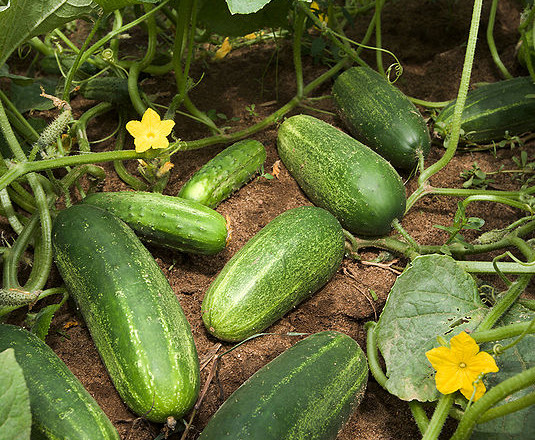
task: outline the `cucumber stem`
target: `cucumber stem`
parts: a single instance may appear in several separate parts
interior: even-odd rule
[[[498,0],[492,0],[489,16],[486,34],[487,42],[492,57],[494,62],[500,71],[502,75],[505,79],[509,79],[513,78],[503,63],[500,58],[496,47],[493,33],[496,16]]]

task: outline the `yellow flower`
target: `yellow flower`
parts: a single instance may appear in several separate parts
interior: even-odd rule
[[[214,56],[214,60],[219,60],[223,58],[231,51],[232,47],[228,37],[226,37],[223,42],[221,46],[216,52]]]
[[[316,1],[312,1],[310,5],[310,9],[314,12],[316,13],[320,11],[320,7],[318,3]],[[328,22],[328,17],[324,14],[318,14],[318,17],[321,22],[327,24]]]
[[[159,115],[155,111],[149,108],[144,113],[141,121],[130,121],[126,124],[126,128],[130,134],[134,137],[135,148],[136,152],[143,152],[151,148],[158,149],[168,148],[169,144],[167,137],[170,134],[175,123],[171,120],[161,120]]]
[[[463,331],[458,335],[453,337],[450,341],[450,348],[442,346],[435,348],[425,353],[427,358],[437,372],[435,378],[436,386],[439,392],[443,394],[449,394],[459,390],[467,399],[471,399],[475,389],[474,401],[480,398],[487,391],[481,380],[474,384],[480,374],[485,374],[491,372],[496,372],[499,370],[493,357],[489,353],[479,351],[479,347],[473,338]]]

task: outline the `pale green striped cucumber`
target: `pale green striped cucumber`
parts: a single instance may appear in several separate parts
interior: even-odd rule
[[[296,344],[259,370],[244,383],[227,399],[210,420],[198,440],[334,440],[342,427],[362,400],[367,386],[368,370],[366,358],[358,343],[347,335],[332,331],[326,331],[311,335]]]
[[[425,121],[416,107],[399,89],[390,83],[379,73],[367,67],[358,66],[350,68],[344,72],[335,80],[332,91],[334,99],[341,118],[355,138],[374,150],[386,159],[396,168],[407,170],[413,169],[418,164],[418,150],[426,157],[430,149],[431,144],[429,132]]]
[[[202,307],[202,318],[208,331],[218,338],[227,341],[239,341],[262,331],[320,288],[331,278],[340,266],[344,253],[344,235],[340,224],[329,212],[317,207],[306,206],[291,209],[279,215],[247,242],[228,262],[210,286],[203,300]]]
[[[264,146],[256,140],[242,140],[228,147],[217,155],[196,172],[184,185],[177,196],[201,203],[209,207],[214,208],[232,193],[243,186],[262,166],[266,158],[266,152]]]
[[[461,118],[462,137],[467,141],[477,143],[485,143],[493,141],[498,141],[505,138],[506,133],[511,136],[521,134],[535,129],[535,85],[530,77],[518,77],[515,78],[482,85],[468,93]],[[443,138],[450,133],[454,110],[456,101],[453,101],[440,112],[435,122],[435,129]]]
[[[287,119],[280,127],[278,133],[278,148],[279,156],[290,173],[313,203],[326,209],[336,216],[344,228],[357,235],[376,236],[387,234],[390,230],[392,221],[403,216],[406,202],[405,190],[401,178],[393,167],[383,157],[350,136],[328,123],[307,115],[297,115]]]
[[[91,194],[84,199],[83,203],[94,205],[107,210],[123,220],[145,241],[183,252],[208,255],[217,253],[225,248],[228,235],[226,220],[221,214],[197,202],[177,197],[148,192],[120,191],[118,192],[104,192]]]
[[[151,255],[128,226],[112,214],[100,208],[83,204],[73,206],[60,212],[54,222],[52,236],[56,264],[63,279],[81,312],[102,359],[117,390],[128,407],[138,415],[142,415],[151,421],[163,422],[170,416],[180,419],[191,407],[197,398],[199,386],[199,365],[190,327],[179,303],[167,280]]]
[[[15,357],[22,370],[29,391],[30,405],[32,416],[32,439],[63,440],[119,440],[119,435],[107,417],[94,399],[58,356],[43,341],[33,334],[19,327],[0,323],[0,352],[10,348],[14,349]]]

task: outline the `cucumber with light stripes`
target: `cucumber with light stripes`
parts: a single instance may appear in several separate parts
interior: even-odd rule
[[[467,96],[461,119],[462,136],[464,140],[475,143],[485,143],[502,140],[506,137],[506,133],[511,136],[535,130],[535,85],[530,77],[518,77],[515,78],[482,85],[469,92]],[[449,134],[453,118],[455,100],[440,112],[435,121],[435,129],[443,138]]]
[[[91,194],[84,199],[83,203],[94,205],[107,210],[123,220],[145,241],[183,252],[190,253],[211,255],[219,252],[225,248],[228,235],[226,220],[221,214],[197,202],[177,197],[148,192],[127,191],[105,192]]]
[[[288,210],[275,218],[243,246],[224,267],[210,286],[202,302],[202,318],[208,331],[218,338],[227,341],[239,341],[262,331],[320,288],[331,278],[340,266],[344,253],[344,236],[340,224],[329,212],[317,207],[305,206]]]
[[[170,416],[179,419],[194,405],[199,389],[199,365],[191,330],[180,305],[166,278],[151,255],[128,226],[112,214],[98,207],[83,204],[73,206],[60,212],[54,221],[52,235],[56,265],[71,295],[79,308],[98,351],[119,394],[133,412],[155,422],[163,422]]]
[[[130,97],[128,89],[128,80],[124,78],[114,77],[96,77],[84,82],[80,87],[79,91],[83,98],[123,105],[131,105]]]
[[[32,417],[32,439],[43,439],[56,440],[60,439],[81,440],[120,440],[119,436],[112,424],[94,399],[53,350],[35,335],[19,327],[6,324],[0,324],[0,353],[9,348],[14,349],[15,357],[23,372],[29,392]]]
[[[285,166],[312,202],[328,210],[336,216],[344,228],[357,235],[378,236],[386,234],[390,231],[392,220],[403,217],[406,201],[405,190],[400,177],[392,165],[374,151],[335,127],[323,121],[307,115],[297,115],[287,119],[280,127],[278,133],[278,152]]]
[[[358,343],[345,334],[332,331],[326,331],[311,335],[296,344],[259,370],[244,383],[227,399],[210,420],[198,440],[220,440],[224,438],[237,440],[334,440],[340,430],[360,403],[364,395],[367,383],[368,369],[366,358]]]
[[[266,152],[264,146],[256,140],[242,140],[228,147],[217,155],[196,172],[184,185],[177,196],[201,203],[209,207],[214,208],[232,193],[247,183],[256,172],[260,170],[266,158]]]
[[[391,163],[395,168],[409,170],[414,169],[418,162],[418,150],[425,156],[429,153],[431,144],[429,132],[425,120],[411,101],[396,87],[387,81],[381,74],[367,67],[352,67],[341,74],[335,81],[332,89],[334,100],[341,118],[355,138],[377,152]]]

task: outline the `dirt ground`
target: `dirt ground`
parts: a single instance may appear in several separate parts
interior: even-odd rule
[[[288,332],[313,333],[324,330],[335,330],[347,333],[365,347],[364,324],[378,316],[398,272],[407,262],[400,259],[391,269],[345,259],[341,268],[327,285],[267,330],[275,334],[249,341],[222,358],[216,375],[195,418],[188,439],[196,439],[210,417],[227,397],[253,373],[297,341],[298,337],[284,335]],[[383,18],[383,46],[396,53],[405,71],[397,84],[408,95],[431,101],[447,100],[455,97],[460,78],[473,1],[431,0],[387,1]],[[171,284],[191,325],[200,360],[210,359],[219,342],[207,333],[200,318],[201,301],[209,285],[232,255],[266,224],[285,210],[310,203],[283,166],[278,179],[254,179],[216,209],[231,219],[233,230],[232,240],[228,248],[216,256],[206,257],[174,253],[154,247],[149,248]],[[227,123],[235,130],[258,121],[289,100],[295,91],[291,46],[283,40],[278,50],[271,44],[233,50],[223,61],[194,67],[193,77],[204,75],[201,84],[192,91],[191,98],[203,111],[213,109],[237,120]],[[154,440],[162,427],[137,418],[124,405],[112,385],[84,324],[76,313],[71,302],[56,314],[47,341],[96,399],[125,440]],[[337,440],[406,440],[420,437],[407,404],[388,394],[370,377],[365,399],[339,435]],[[447,235],[433,225],[450,225],[456,209],[456,198],[429,197],[421,200],[404,218],[402,224],[411,235],[422,244],[441,244]],[[447,168],[431,179],[434,186],[457,187],[464,183],[459,174],[476,162],[485,171],[497,170],[501,163],[510,164],[512,156],[520,154],[520,149],[497,150],[496,158],[488,152],[460,152]],[[514,59],[520,11],[519,1],[501,0],[494,34],[502,60],[514,75],[527,75]],[[177,154],[172,158],[174,166],[165,194],[176,195],[182,184],[203,164],[221,150],[223,145]],[[492,61],[485,39],[489,2],[485,4],[471,83],[500,80],[500,76]],[[468,214],[486,219],[484,230],[500,227],[519,217],[519,212],[511,208],[486,204],[471,204]],[[252,137],[264,144],[268,153],[265,168],[268,172],[277,159],[276,140],[277,127],[273,126]],[[192,140],[209,135],[203,127],[187,119],[178,119],[175,132],[181,139]],[[150,93],[159,92],[163,104],[173,93],[166,84],[174,83],[171,78],[147,78],[142,86]],[[112,113],[90,125],[89,138],[99,139],[114,129],[116,118]],[[108,175],[103,191],[126,189],[109,165],[105,165]],[[310,81],[326,68],[305,58],[305,77]],[[338,117],[297,108],[293,113],[309,113],[339,127],[344,127]],[[367,17],[358,20],[352,33],[355,38],[363,35],[369,21]],[[431,164],[443,154],[441,143],[437,139],[427,160]],[[517,183],[505,177],[497,180],[495,188],[513,188]],[[87,109],[93,103],[76,98],[74,103],[77,113]],[[408,195],[416,188],[414,179],[404,175]],[[316,96],[330,94],[330,82],[316,92]],[[321,109],[333,111],[331,99],[321,101]],[[362,256],[369,261],[378,255],[378,251],[371,250]],[[254,104],[257,115],[250,115],[245,107]],[[369,52],[363,57],[373,65],[374,53]],[[65,329],[65,325],[72,320],[80,324]],[[378,295],[378,301],[371,300],[370,289]],[[203,382],[208,374],[209,366],[202,371]],[[100,144],[97,149],[109,148],[111,143]],[[10,321],[17,323],[20,315],[16,313]],[[223,344],[221,350],[230,348],[232,344]]]

